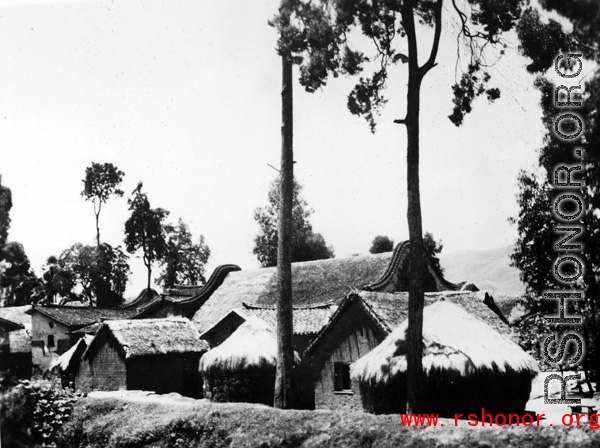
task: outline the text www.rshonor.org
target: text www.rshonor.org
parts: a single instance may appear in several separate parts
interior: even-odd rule
[[[481,426],[523,426],[527,427],[534,426],[542,426],[541,421],[545,416],[545,414],[487,414],[483,408],[481,414],[455,414],[453,422],[454,426],[458,426],[461,419],[466,419],[467,424],[472,427]],[[439,414],[399,414],[401,426],[445,426],[444,423],[439,423]],[[568,413],[563,415],[561,420],[563,427],[582,426],[582,421],[587,422],[589,429],[600,429],[600,414],[574,414]],[[551,423],[546,426],[552,426]]]

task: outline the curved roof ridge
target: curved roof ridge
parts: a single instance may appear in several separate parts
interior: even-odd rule
[[[230,272],[241,271],[239,266],[232,264],[225,264],[217,267],[213,272],[208,280],[196,294],[187,299],[172,301],[168,297],[165,299],[181,304],[191,304],[199,301],[202,302],[208,298],[223,282],[225,278]]]
[[[326,308],[330,307],[336,303],[332,299],[331,301],[323,302],[315,304],[296,305],[292,305],[293,310],[308,309],[313,309]],[[278,307],[275,305],[267,305],[255,304],[247,302],[242,302],[242,306],[248,309],[263,309],[274,310]]]
[[[407,257],[410,249],[410,240],[399,242],[394,250],[391,260],[386,271],[380,279],[371,284],[363,286],[363,289],[367,291],[375,291],[384,287],[392,280],[394,275]]]

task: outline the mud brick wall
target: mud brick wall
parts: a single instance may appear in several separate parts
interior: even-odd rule
[[[372,350],[383,340],[385,334],[374,324],[372,320],[356,302],[340,317],[333,329],[325,336],[308,361],[316,373],[315,390],[315,409],[324,409],[363,410],[359,387],[357,381],[351,381],[351,388],[343,391],[335,391],[334,366],[336,362],[352,363]]]

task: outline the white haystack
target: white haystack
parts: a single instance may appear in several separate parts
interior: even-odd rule
[[[49,367],[50,372],[65,373],[68,371],[73,369],[78,362],[87,347],[93,338],[91,335],[86,335],[81,338],[67,351],[54,360]]]
[[[426,374],[430,374],[432,370],[453,371],[465,376],[484,370],[500,373],[510,370],[518,373],[527,371],[533,374],[539,372],[538,363],[515,343],[457,305],[446,301],[440,301],[424,308],[423,325],[423,340],[424,346],[423,367]],[[386,382],[397,374],[405,372],[407,367],[406,354],[406,332],[408,324],[407,320],[401,324],[377,347],[354,363],[351,368],[351,376],[361,381]]]
[[[272,328],[261,319],[254,316],[248,316],[247,320],[226,340],[220,345],[210,350],[201,357],[199,370],[205,372],[213,370],[230,371],[253,367],[276,366],[277,348],[277,340],[276,335]],[[295,361],[299,362],[299,355],[294,351]]]

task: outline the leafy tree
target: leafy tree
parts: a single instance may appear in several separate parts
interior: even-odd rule
[[[313,233],[310,217],[313,212],[302,195],[302,186],[294,180],[292,207],[292,221],[293,225],[291,243],[292,262],[317,260],[330,258],[334,256],[333,248],[327,246],[322,235]],[[272,182],[268,196],[268,202],[266,206],[255,209],[254,218],[259,225],[259,233],[255,238],[254,253],[263,267],[277,266],[278,228],[280,207],[279,184],[279,178]]]
[[[73,301],[79,298],[72,292],[77,283],[76,274],[71,270],[65,268],[56,256],[49,256],[43,269],[42,281],[43,279],[45,297],[44,302],[52,304],[59,302],[61,297],[69,301]]]
[[[140,182],[136,188],[132,191],[132,196],[128,201],[131,216],[125,223],[125,240],[126,250],[132,254],[141,248],[143,260],[148,272],[147,283],[147,289],[150,289],[151,281],[152,266],[154,262],[162,260],[167,253],[167,237],[164,222],[169,213],[167,210],[161,208],[151,209],[147,194],[142,192],[143,184]]]
[[[368,0],[340,1],[322,3],[329,5],[324,14],[315,14],[315,9],[302,4],[296,8],[302,19],[299,26],[288,27],[283,47],[301,61],[301,81],[307,90],[312,91],[325,84],[329,74],[337,75],[341,72],[360,72],[365,61],[376,61],[374,73],[369,77],[362,77],[348,97],[348,107],[351,113],[363,116],[374,132],[378,114],[387,100],[383,94],[391,67],[399,63],[407,65],[406,117],[394,121],[405,126],[407,133],[407,165],[408,223],[411,246],[411,282],[409,288],[409,327],[407,333],[408,350],[407,359],[407,412],[419,412],[422,389],[422,311],[424,303],[423,282],[424,275],[422,226],[419,177],[420,87],[427,73],[435,66],[442,29],[443,0],[388,0],[373,2]],[[499,89],[487,87],[491,77],[485,71],[484,48],[501,44],[500,33],[511,30],[521,11],[522,0],[499,0],[495,1],[471,0],[460,9],[455,0],[450,4],[459,24],[457,40],[465,42],[468,54],[468,67],[454,87],[454,109],[449,118],[457,125],[461,124],[465,114],[472,110],[472,104],[476,97],[486,95],[491,102],[500,96]],[[423,64],[419,63],[419,43],[417,39],[416,22],[433,27],[433,35]],[[349,48],[346,41],[356,27],[375,45],[371,55]],[[308,57],[302,58],[305,43],[309,45],[317,41],[317,51],[309,51]],[[305,33],[306,22],[312,32]],[[404,47],[396,42],[405,39]]]
[[[100,240],[99,217],[101,210],[102,204],[106,202],[112,194],[119,197],[123,196],[123,191],[118,188],[125,174],[111,163],[103,163],[103,164],[92,162],[91,166],[86,168],[84,181],[84,188],[81,194],[86,200],[91,201],[94,205],[94,210],[96,221],[96,233],[97,246],[100,246]]]
[[[99,246],[92,246],[76,243],[61,254],[54,266],[49,266],[44,277],[47,283],[45,289],[53,296],[58,295],[67,300],[79,299],[87,302],[91,305],[102,306],[117,306],[123,303],[123,296],[130,271],[126,255],[119,246],[114,248],[106,243],[103,243]],[[53,256],[48,261],[54,261]]]
[[[200,235],[197,244],[193,243],[192,235],[187,225],[180,218],[176,227],[170,226],[167,229],[167,249],[164,257],[160,262],[161,266],[163,270],[157,281],[163,288],[172,288],[175,284],[188,285],[196,285],[205,283],[205,266],[210,255],[210,250],[204,240],[204,236]]]
[[[0,248],[2,248],[6,243],[8,236],[8,230],[10,226],[10,218],[9,213],[12,207],[12,194],[11,189],[7,187],[2,185],[2,178],[0,174]]]
[[[389,238],[389,237],[381,235],[377,235],[374,239],[371,244],[369,251],[372,254],[376,254],[388,252],[393,251],[394,247],[394,241]]]
[[[29,304],[37,302],[43,294],[42,286],[40,281],[32,270],[29,260],[22,245],[17,242],[11,242],[4,245],[0,250],[0,260],[2,260],[0,268],[0,288],[7,288],[8,292],[6,295],[6,305],[11,306],[17,306]]]
[[[438,254],[442,253],[443,247],[442,241],[436,241],[432,233],[426,231],[423,238],[423,244],[424,252],[429,255],[429,257],[433,265],[437,267],[443,274],[444,270],[441,266]]]
[[[514,265],[520,269],[522,278],[531,293],[540,294],[546,289],[556,288],[556,283],[551,274],[557,254],[554,247],[555,243],[566,236],[563,232],[555,232],[558,223],[552,215],[553,201],[557,194],[554,185],[554,168],[558,165],[580,165],[582,170],[572,174],[572,181],[582,181],[582,188],[573,188],[583,200],[584,207],[579,221],[572,224],[582,226],[583,232],[569,243],[582,244],[581,258],[585,273],[581,283],[577,287],[585,291],[584,313],[588,315],[584,329],[588,344],[586,362],[592,362],[597,376],[600,372],[600,331],[594,323],[600,307],[600,216],[597,212],[600,206],[600,128],[597,117],[600,106],[600,73],[596,70],[590,73],[580,84],[582,89],[573,90],[570,102],[582,101],[582,107],[558,107],[557,101],[565,101],[567,98],[555,98],[555,90],[551,81],[545,77],[545,71],[553,68],[556,55],[563,53],[578,53],[588,60],[587,65],[600,62],[600,3],[581,0],[541,0],[541,6],[547,10],[554,11],[573,23],[570,31],[554,20],[543,21],[535,8],[529,8],[525,11],[517,29],[522,53],[531,60],[527,70],[538,75],[535,84],[541,93],[542,121],[547,129],[543,146],[539,151],[539,162],[543,174],[521,172],[518,179],[519,191],[517,198],[519,206],[519,215],[510,219],[517,227],[519,235],[512,258]],[[568,141],[555,138],[553,130],[555,117],[559,114],[575,110],[585,124],[580,138]],[[559,66],[562,72],[571,74],[580,65],[576,62],[574,67]],[[575,149],[583,149],[581,157],[576,155]]]

